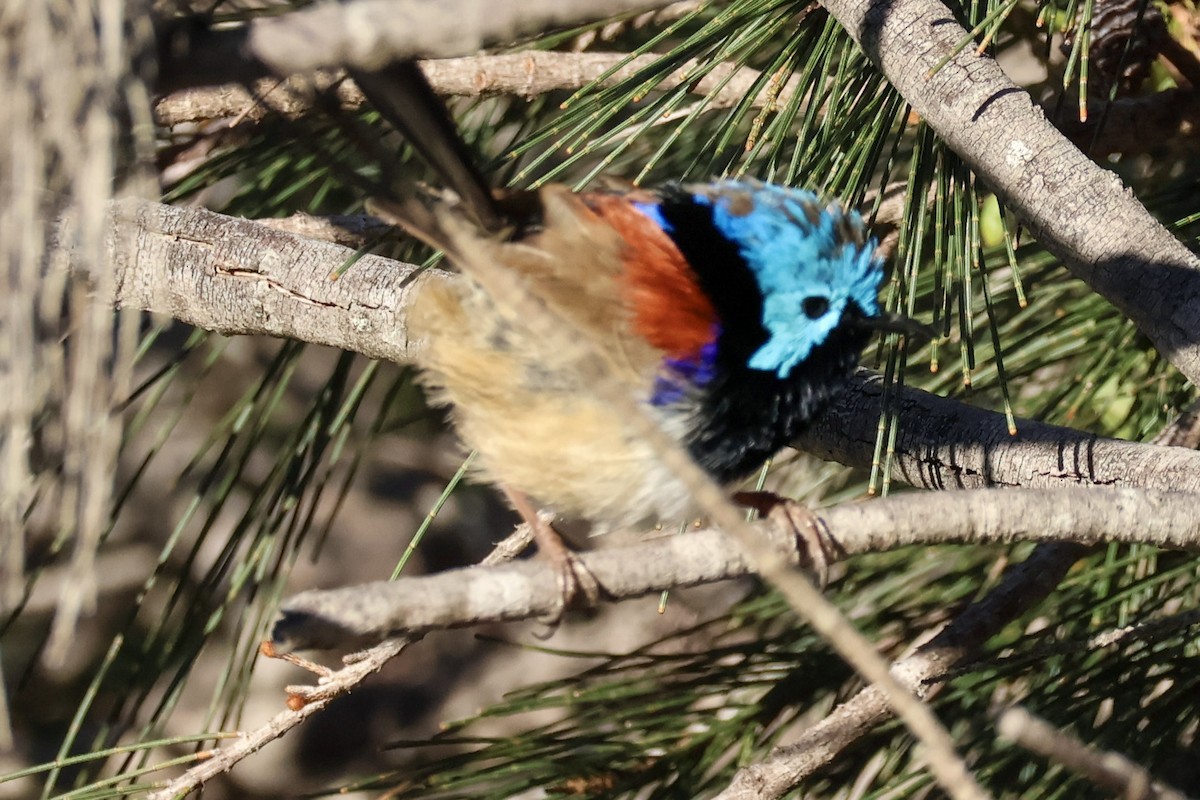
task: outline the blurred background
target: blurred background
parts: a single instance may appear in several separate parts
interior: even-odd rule
[[[197,24],[227,31],[256,18],[303,13],[307,3],[46,1],[0,11],[4,42],[0,126],[11,138],[0,167],[0,239],[10,259],[4,328],[3,618],[0,657],[7,706],[0,732],[0,797],[109,797],[140,793],[233,730],[256,728],[284,707],[284,685],[314,680],[296,667],[256,655],[281,598],[301,590],[388,579],[421,529],[404,575],[475,564],[516,520],[491,489],[456,479],[466,454],[418,388],[411,368],[313,345],[252,336],[228,338],[106,304],[104,286],[46,271],[70,241],[70,261],[103,275],[106,200],[129,193],[292,227],[335,216],[323,233],[354,249],[423,264],[431,255],[363,217],[361,192],[344,181],[345,169],[379,175],[319,108],[277,108],[270,79],[230,86],[186,85],[187,58],[163,48],[165,33]],[[894,91],[820,5],[772,0],[689,3],[535,37],[473,58],[429,62],[428,71],[497,185],[585,184],[604,173],[643,183],[743,173],[843,198],[896,232],[886,303],[931,323],[946,337],[913,353],[872,345],[863,363],[907,384],[1007,413],[1131,440],[1150,440],[1196,393],[1128,322],[1049,256]],[[375,797],[696,797],[714,794],[739,766],[796,737],[858,687],[852,672],[760,586],[747,581],[658,597],[571,617],[545,642],[537,624],[430,633],[355,692],[206,786],[206,796],[275,798],[344,793]],[[1000,796],[1083,797],[1095,791],[1067,773],[993,741],[983,708],[1014,696],[1091,742],[1119,749],[1186,791],[1200,792],[1196,753],[1196,558],[1115,545],[1084,560],[1045,604],[1014,622],[937,696],[937,707],[984,781]],[[1196,148],[1196,9],[1190,2],[975,0],[952,8],[983,46],[1081,148],[1116,172],[1163,222],[1194,244],[1200,210]],[[828,592],[890,658],[989,588],[1030,546],[919,548],[858,558],[837,568]],[[804,797],[920,797],[935,792],[903,729],[888,724],[804,784]],[[878,468],[859,473],[797,453],[782,453],[764,479],[780,491],[818,505],[898,490],[887,469],[890,421],[881,427]],[[376,129],[406,175],[427,177],[406,146],[343,84],[338,102]],[[1090,635],[1146,620],[1168,620],[1154,635],[1092,649]]]

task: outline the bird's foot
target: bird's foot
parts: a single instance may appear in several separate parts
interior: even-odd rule
[[[537,545],[539,557],[549,560],[556,572],[561,601],[559,608],[547,618],[542,619],[549,627],[548,637],[558,627],[567,611],[573,608],[591,609],[598,605],[601,597],[601,586],[595,577],[578,556],[567,545],[562,536],[547,519],[540,516],[526,495],[505,487],[505,492],[513,506],[529,527],[534,541]]]
[[[801,566],[811,571],[820,587],[824,588],[828,583],[830,567],[841,555],[839,547],[830,535],[824,522],[806,506],[794,500],[767,491],[747,491],[734,493],[734,499],[737,503],[753,509],[786,533],[794,537],[800,553]]]
[[[591,609],[598,605],[601,597],[601,585],[576,553],[567,546],[559,532],[549,523],[539,519],[539,523],[532,531],[538,546],[538,554],[548,560],[555,569],[561,600],[560,606],[549,618],[543,619],[553,631],[561,621],[566,612],[572,608]]]

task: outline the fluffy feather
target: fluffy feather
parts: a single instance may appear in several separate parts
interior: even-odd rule
[[[552,342],[532,334],[516,317],[492,301],[485,275],[467,274],[467,280],[450,283],[428,277],[420,279],[408,322],[410,332],[429,342],[421,358],[423,380],[436,401],[447,405],[462,438],[478,450],[477,468],[487,479],[509,485],[551,504],[562,513],[616,526],[687,517],[691,509],[687,492],[613,409],[597,399],[578,376],[570,334]],[[614,373],[634,391],[647,391],[665,354],[636,333],[635,312],[622,280],[631,246],[574,194],[554,185],[541,190],[541,227],[516,242],[471,235],[469,226],[450,228],[435,215],[411,208],[391,214],[451,257],[468,247],[481,248],[534,295],[577,324],[608,357]],[[461,257],[459,263],[469,268],[474,259]]]
[[[819,203],[810,193],[742,181],[695,187],[668,187],[660,192],[576,194],[559,185],[507,199],[522,215],[507,234],[488,235],[451,204],[435,212],[415,201],[392,211],[394,217],[466,270],[467,280],[451,284],[432,280],[421,283],[409,319],[410,331],[430,342],[422,361],[424,380],[436,400],[448,406],[463,439],[479,451],[478,466],[485,477],[527,493],[565,514],[621,526],[689,518],[693,513],[687,492],[617,412],[598,400],[580,375],[580,335],[609,362],[609,367],[711,474],[726,483],[741,478],[793,439],[842,384],[870,333],[858,320],[877,314],[875,295],[882,272],[857,216]],[[496,301],[511,280],[580,330],[551,339],[533,334],[515,310]]]
[[[599,597],[599,586],[535,512],[531,497],[566,515],[584,517],[600,528],[692,518],[690,495],[619,411],[597,399],[595,380],[617,380],[718,481],[738,480],[793,439],[843,384],[872,328],[913,331],[912,325],[878,313],[876,295],[883,272],[857,215],[821,202],[809,192],[742,180],[694,186],[669,185],[651,193],[629,187],[580,195],[555,185],[533,192],[500,194],[489,191],[445,111],[415,65],[399,61],[355,78],[383,117],[407,134],[459,200],[433,204],[376,202],[377,211],[442,251],[465,272],[463,280],[451,283],[428,276],[421,282],[408,321],[410,333],[428,342],[420,364],[434,399],[447,405],[463,439],[479,452],[478,470],[501,487],[558,568],[564,600]],[[555,337],[544,323],[555,320],[571,329]]]

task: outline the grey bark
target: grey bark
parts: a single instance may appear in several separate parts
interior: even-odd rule
[[[1200,260],[1147,212],[1114,174],[1092,162],[1050,123],[1028,94],[1005,76],[995,61],[968,45],[938,70],[938,66],[968,35],[943,4],[936,0],[823,0],[825,5],[921,116],[1021,218],[1035,236],[1077,276],[1129,316],[1165,356],[1193,382],[1200,382]]]
[[[116,271],[114,304],[165,314],[193,325],[226,334],[266,334],[332,346],[395,362],[410,362],[421,343],[406,336],[405,319],[416,267],[386,258],[365,255],[336,282],[329,277],[353,255],[352,249],[206,211],[128,200],[114,205],[109,255]],[[913,485],[931,488],[966,488],[990,486],[1050,487],[1077,484],[1139,487],[1169,491],[1200,491],[1200,452],[1104,438],[1072,429],[1018,419],[1018,434],[1010,437],[1004,416],[913,389],[902,389],[896,399],[903,423],[897,443],[895,475]],[[830,410],[796,443],[804,451],[853,466],[870,466],[882,399],[879,379],[860,372]],[[421,280],[455,280],[454,276],[434,269]]]
[[[864,503],[847,503],[817,512],[839,558],[915,545],[1009,543],[1020,540],[1090,545],[1105,542],[1145,543],[1168,549],[1200,550],[1200,495],[1123,489],[1080,489],[983,491],[907,494]],[[274,633],[275,642],[290,649],[359,646],[397,633],[544,617],[556,612],[562,601],[554,567],[541,559],[493,566],[475,566],[432,575],[331,590],[304,592],[286,601]],[[755,574],[736,539],[718,530],[685,533],[579,555],[609,600],[617,600]],[[781,557],[794,567],[803,565],[804,548],[792,537],[764,522],[759,527]]]

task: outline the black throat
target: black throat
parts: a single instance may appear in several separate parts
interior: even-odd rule
[[[722,327],[717,343],[714,379],[705,387],[690,424],[686,443],[694,459],[722,484],[746,476],[794,439],[842,386],[856,365],[859,354],[871,336],[868,329],[843,319],[830,336],[786,377],[748,367],[751,356],[768,340],[769,334],[762,323],[762,297],[755,278],[734,243],[725,238],[713,224],[711,206],[700,204],[680,186],[669,186],[661,190],[663,217],[671,227],[668,233],[698,277],[701,287],[714,306]]]

